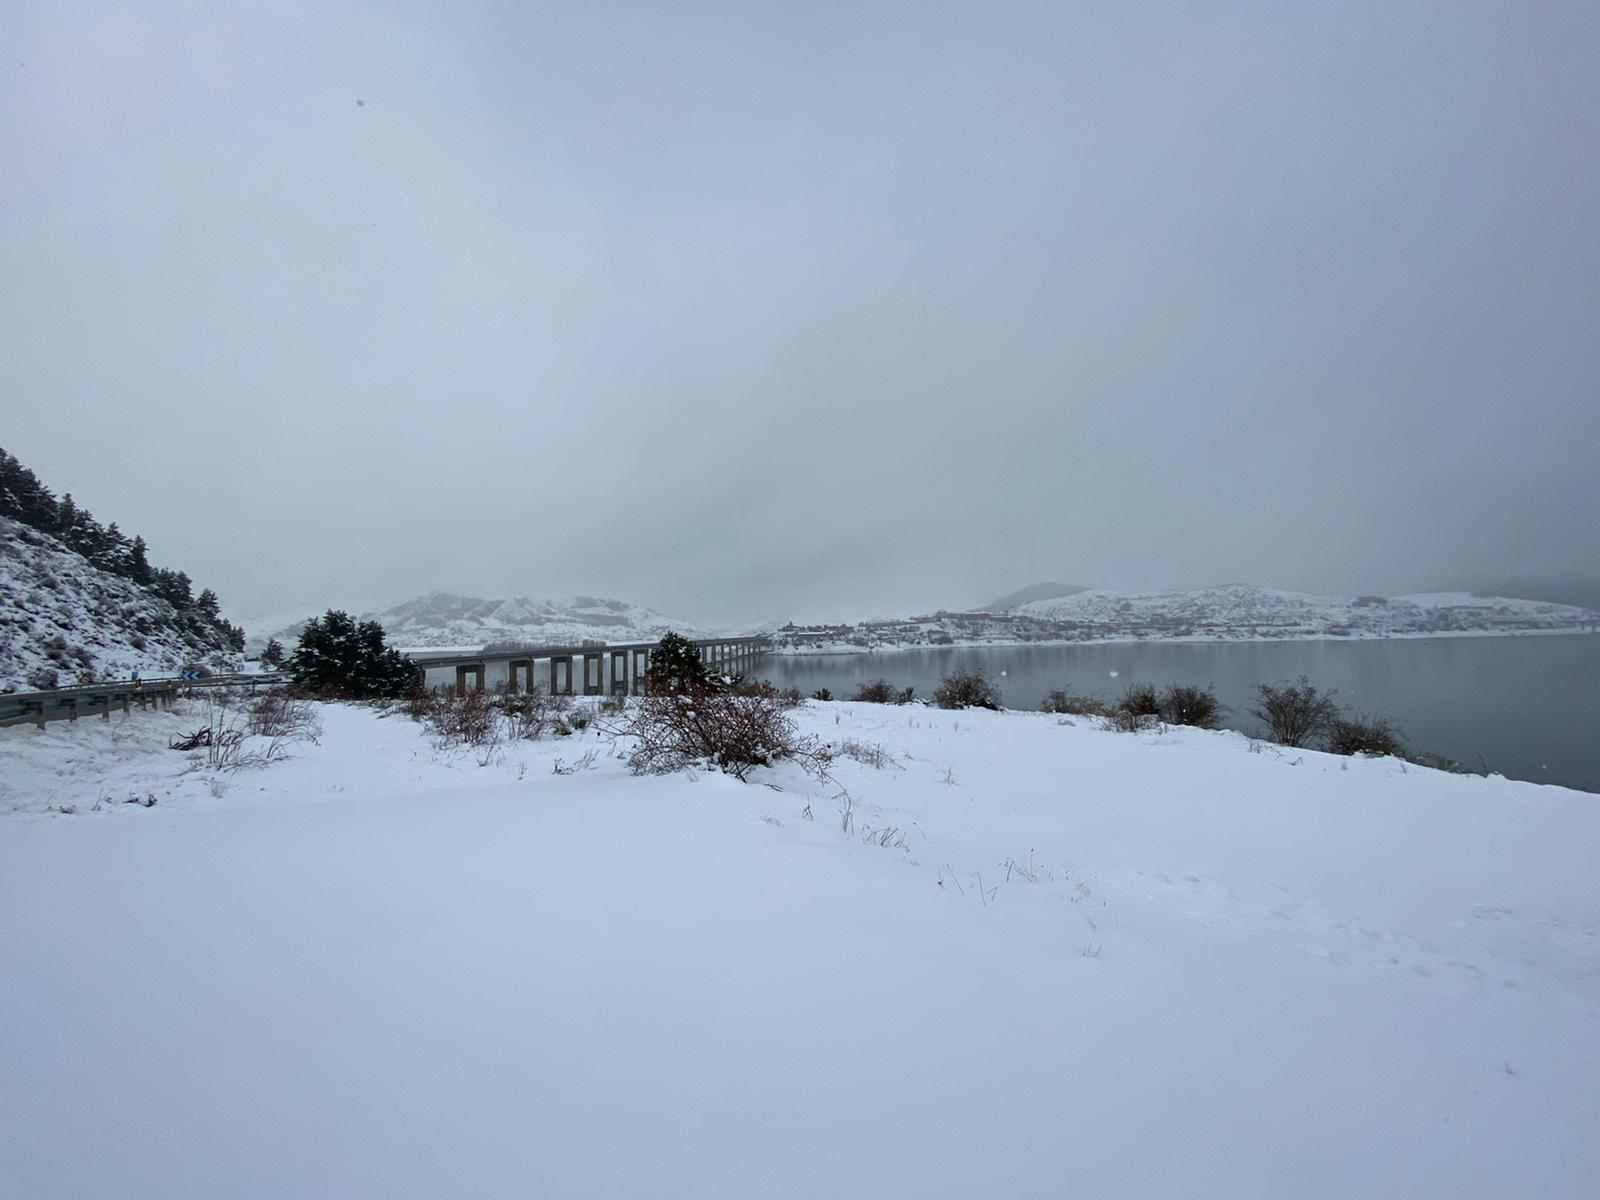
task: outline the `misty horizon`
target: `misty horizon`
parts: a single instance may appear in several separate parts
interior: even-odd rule
[[[1594,579],[1600,518],[1595,352],[1600,270],[1600,17],[1590,8],[1474,5],[1146,12],[1022,4],[980,9],[403,9],[355,14],[302,6],[238,13],[24,5],[11,10],[0,87],[0,246],[6,446],[60,493],[149,540],[153,559],[192,572],[241,615],[300,605],[374,610],[435,589],[482,597],[611,595],[691,620],[892,614],[975,605],[1040,580],[1136,591],[1241,582],[1313,592],[1394,594],[1508,578]]]

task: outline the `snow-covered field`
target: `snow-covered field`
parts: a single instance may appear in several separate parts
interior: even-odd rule
[[[634,779],[596,735],[514,746],[492,762],[435,749],[417,725],[352,707],[326,707],[322,740],[289,762],[211,779],[164,744],[194,719],[166,712],[0,733],[0,1193],[22,1197],[848,1196],[1589,1197],[1600,1195],[1600,804],[1574,791],[1252,746],[1236,733],[1114,734],[1044,716],[811,703],[798,720],[821,737],[882,748],[892,765],[839,759],[832,788],[785,769],[749,786],[713,773]]]

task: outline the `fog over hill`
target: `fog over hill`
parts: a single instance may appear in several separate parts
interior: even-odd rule
[[[694,637],[710,632],[693,623],[675,620],[646,607],[611,598],[582,595],[559,598],[532,598],[521,596],[493,600],[438,590],[379,610],[361,613],[362,618],[376,620],[384,627],[389,645],[406,648],[441,647],[477,647],[506,641],[556,645],[577,644],[587,640],[608,642],[654,641],[670,629]],[[253,643],[274,635],[291,648],[304,624],[303,620],[289,624],[252,628]]]
[[[1044,601],[1067,597],[1088,590],[1083,586],[1049,582],[1030,585],[1008,594],[983,606],[985,611],[1005,612],[1034,601]]]

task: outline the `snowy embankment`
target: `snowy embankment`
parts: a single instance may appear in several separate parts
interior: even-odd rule
[[[494,762],[436,750],[413,722],[329,706],[321,741],[290,762],[210,779],[164,743],[193,719],[164,713],[0,733],[0,1111],[0,1189],[21,1196],[868,1196],[1587,1197],[1600,1194],[1600,872],[1600,804],[1581,792],[1252,746],[1236,733],[1115,734],[1042,716],[810,703],[798,721],[820,737],[882,749],[884,766],[840,758],[831,788],[784,769],[751,786],[713,773],[634,779],[595,734],[511,747]]]

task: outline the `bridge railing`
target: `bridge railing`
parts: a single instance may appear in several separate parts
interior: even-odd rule
[[[429,681],[428,672],[454,669],[454,686],[461,690],[486,690],[489,664],[503,665],[506,673],[504,685],[509,691],[530,690],[543,684],[551,694],[581,695],[635,695],[643,693],[651,654],[657,642],[564,646],[541,646],[491,652],[433,653],[420,649],[408,651],[424,687],[450,686],[450,679]],[[769,638],[761,637],[699,639],[695,641],[709,670],[736,675],[745,671],[772,646]],[[535,669],[538,663],[548,664],[545,670]]]
[[[0,727],[23,724],[34,724],[41,728],[51,720],[76,720],[81,716],[99,716],[108,720],[112,711],[130,712],[133,708],[170,707],[173,701],[188,691],[225,687],[246,687],[252,689],[278,685],[288,678],[280,674],[255,674],[251,675],[212,675],[204,678],[168,677],[110,682],[31,692],[0,694]]]

